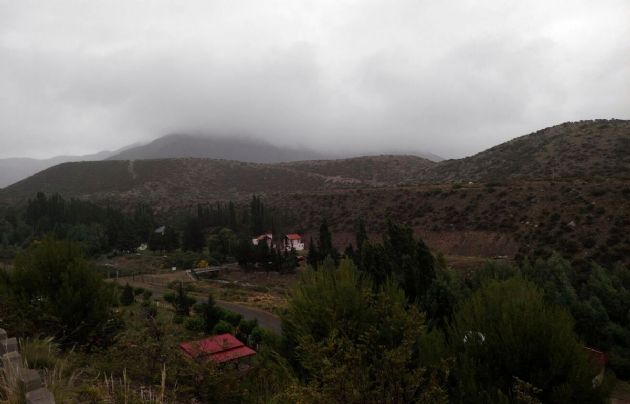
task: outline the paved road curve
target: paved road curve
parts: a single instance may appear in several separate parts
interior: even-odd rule
[[[247,320],[256,319],[260,327],[270,330],[277,333],[281,333],[281,323],[280,318],[270,313],[263,310],[228,301],[217,300],[216,303],[218,306],[242,315]],[[157,285],[140,282],[129,277],[118,279],[118,283],[123,285],[128,282],[132,287],[142,287],[149,290],[153,293],[153,297],[158,298],[162,298],[164,293],[172,292],[172,290]],[[199,302],[205,302],[206,298],[190,294]]]

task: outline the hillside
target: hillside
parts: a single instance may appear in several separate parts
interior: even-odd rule
[[[17,201],[30,197],[39,191],[52,192],[98,200],[116,200],[133,203],[140,201],[154,203],[163,207],[187,205],[198,201],[225,199],[241,200],[254,193],[327,191],[337,189],[396,186],[435,182],[448,182],[491,181],[517,179],[608,178],[630,178],[630,121],[610,120],[598,120],[562,124],[520,137],[467,158],[436,163],[420,157],[388,155],[332,160],[314,160],[268,164],[221,160],[184,158],[137,160],[125,161],[117,159],[123,156],[147,157],[149,151],[164,152],[172,145],[171,153],[176,154],[183,151],[179,146],[193,144],[190,137],[173,136],[160,139],[146,146],[126,150],[107,161],[67,163],[50,168],[0,191],[0,200]],[[201,145],[220,145],[214,140],[198,138],[200,154],[208,152]],[[265,151],[277,150],[268,145],[262,147],[259,158],[264,159],[272,157]],[[226,141],[225,147],[236,147],[239,141]],[[241,151],[246,154],[253,151],[251,143]],[[230,150],[217,148],[217,152],[226,153]]]
[[[630,120],[596,120],[592,121],[569,122],[540,130],[534,133],[516,138],[467,158],[443,161],[436,165],[424,179],[435,182],[472,181],[514,178],[527,178],[531,179],[554,178],[605,177],[630,178]]]
[[[270,163],[323,158],[321,154],[305,149],[294,149],[286,147],[278,147],[264,141],[245,138],[238,138],[198,136],[183,134],[172,134],[157,139],[145,145],[136,146],[109,157],[108,160],[162,159],[167,158],[202,158],[231,160],[258,163]]]
[[[429,170],[438,164],[428,159],[415,156],[399,155],[383,155],[379,156],[368,156],[345,159],[329,160],[301,161],[283,165],[307,173],[316,173],[330,178],[353,179],[361,183],[368,183],[374,185],[393,185],[415,181],[419,178],[424,178]]]
[[[50,193],[57,192],[65,196],[87,198],[97,201],[116,200],[125,203],[148,202],[162,207],[187,205],[201,201],[231,199],[236,200],[247,199],[254,193],[320,191],[328,189],[381,186],[406,182],[433,165],[429,160],[411,156],[376,156],[326,161],[308,161],[280,164],[261,164],[222,160],[183,158],[122,161],[114,160],[90,162],[66,163],[50,168],[0,191],[0,199],[11,202],[16,202],[31,197],[38,191]]]
[[[292,213],[296,228],[315,236],[322,219],[326,217],[337,237],[337,246],[342,249],[350,242],[354,243],[354,233],[359,219],[364,220],[373,238],[380,239],[388,218],[407,224],[435,250],[446,254],[468,256],[527,256],[532,258],[548,255],[553,249],[572,259],[589,260],[605,263],[620,260],[630,263],[630,239],[624,236],[630,232],[630,185],[627,181],[611,179],[602,181],[567,180],[561,181],[515,181],[496,185],[476,184],[460,186],[440,185],[371,189],[351,189],[288,195],[283,193],[267,195],[267,201],[279,210]]]
[[[95,154],[78,156],[59,156],[47,159],[19,158],[8,158],[0,159],[0,189],[28,177],[42,170],[65,162],[78,161],[91,161],[104,159],[117,152],[104,151]]]

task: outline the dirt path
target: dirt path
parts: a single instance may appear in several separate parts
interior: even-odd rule
[[[216,303],[218,306],[242,315],[247,320],[256,319],[260,327],[270,330],[277,333],[281,333],[281,323],[280,318],[266,311],[236,303],[221,300],[217,300]],[[173,291],[168,288],[135,280],[132,277],[118,278],[118,283],[122,285],[128,283],[134,287],[141,287],[150,290],[155,298],[162,298],[164,294]],[[204,302],[206,297],[190,293],[198,302]]]

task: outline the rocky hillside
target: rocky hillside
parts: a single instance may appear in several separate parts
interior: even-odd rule
[[[471,181],[517,178],[539,179],[605,177],[630,178],[630,121],[618,120],[597,120],[591,121],[570,122],[540,130],[534,133],[520,137],[499,145],[467,158],[443,161],[436,165],[424,179],[436,182]]]

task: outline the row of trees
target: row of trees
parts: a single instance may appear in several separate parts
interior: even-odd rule
[[[606,383],[594,388],[592,381],[597,372],[588,361],[578,337],[573,331],[573,320],[564,309],[545,300],[544,293],[531,282],[520,278],[505,280],[484,279],[479,288],[463,299],[446,327],[429,331],[420,304],[409,304],[409,298],[393,279],[388,279],[379,286],[369,274],[360,271],[350,259],[343,259],[338,268],[330,258],[316,270],[307,270],[291,293],[287,311],[283,318],[283,335],[285,339],[285,353],[299,376],[298,395],[313,401],[354,403],[373,402],[457,402],[468,403],[491,402],[602,402],[610,386]]]
[[[266,398],[287,401],[362,403],[367,402],[602,402],[610,386],[606,381],[594,389],[592,381],[596,371],[587,360],[575,329],[593,328],[576,315],[577,324],[572,320],[573,306],[569,302],[609,299],[603,304],[611,323],[613,318],[617,328],[628,325],[622,314],[627,312],[627,270],[619,268],[613,276],[594,271],[589,278],[574,279],[569,265],[558,258],[516,268],[492,263],[467,279],[442,278],[445,268],[441,260],[423,260],[419,240],[409,242],[406,228],[393,224],[381,243],[365,240],[357,250],[365,251],[370,244],[383,249],[385,254],[408,243],[403,252],[411,257],[392,265],[384,278],[355,264],[358,255],[341,259],[337,266],[331,256],[301,273],[300,280],[291,291],[286,311],[282,316],[283,340],[281,345],[264,347],[243,384],[248,387],[267,381]],[[35,244],[17,257],[13,271],[0,271],[0,315],[11,330],[22,336],[41,334],[53,335],[65,345],[79,343],[87,347],[106,344],[119,326],[111,307],[117,303],[118,290],[101,280],[83,258],[76,244],[48,239]],[[246,339],[253,335],[255,326],[219,310],[212,300],[197,304],[180,284],[171,295],[164,296],[188,329],[203,333],[234,332]],[[147,315],[153,318],[150,329],[159,331],[160,327],[152,305],[147,304]],[[133,303],[136,294],[128,287],[121,297],[124,304]],[[421,283],[429,263],[434,274],[428,284]],[[280,348],[281,356],[264,354],[266,348]],[[423,287],[403,288],[408,277]],[[448,310],[444,308],[444,293],[434,292],[443,289],[449,294]],[[231,395],[248,396],[235,385]],[[214,374],[218,382],[229,376],[228,372]],[[583,286],[572,296],[573,281]],[[159,346],[164,336],[158,333],[154,339]]]

